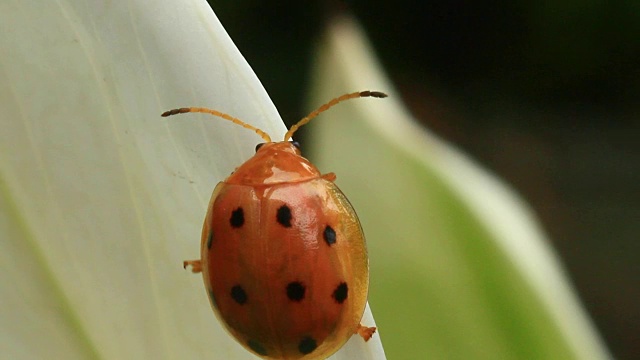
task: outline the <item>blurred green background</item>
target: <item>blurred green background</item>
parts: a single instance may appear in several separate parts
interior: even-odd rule
[[[640,193],[640,0],[446,1],[415,2],[347,1],[280,1],[209,1],[220,20],[266,88],[288,125],[304,116],[314,50],[328,20],[334,15],[346,11],[361,21],[387,71],[413,114],[437,134],[457,145],[515,187],[534,208],[559,253],[584,304],[614,356],[620,359],[640,358]]]

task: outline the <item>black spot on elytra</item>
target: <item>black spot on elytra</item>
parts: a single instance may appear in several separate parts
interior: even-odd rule
[[[332,295],[332,296],[337,303],[341,304],[347,299],[348,295],[348,287],[346,282],[342,282],[337,286]]]
[[[242,305],[246,303],[248,299],[247,295],[244,289],[239,285],[236,285],[232,287],[231,292],[231,296],[238,304]]]
[[[324,230],[323,235],[325,242],[329,245],[331,245],[336,243],[336,234],[333,228],[328,225],[327,225]]]
[[[248,341],[248,345],[253,351],[262,356],[266,356],[267,355],[267,351],[266,350],[262,344],[252,339]]]
[[[277,211],[277,222],[281,224],[282,226],[287,227],[291,227],[291,217],[292,219],[291,209],[286,205],[282,205]]]
[[[303,354],[308,354],[312,352],[317,348],[317,344],[315,340],[313,338],[309,337],[304,337],[300,342],[298,346],[298,350]]]
[[[210,229],[210,231],[207,237],[207,241],[206,246],[207,244],[207,249],[211,249],[213,238],[213,233]]]
[[[287,296],[290,300],[298,302],[302,301],[305,295],[305,291],[306,289],[304,285],[300,282],[295,281],[297,282],[292,282],[287,285],[286,290]]]
[[[244,222],[244,212],[242,207],[239,207],[231,213],[230,224],[233,228],[239,228],[243,226]]]

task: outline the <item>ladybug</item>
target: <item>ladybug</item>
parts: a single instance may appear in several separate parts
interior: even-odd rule
[[[369,279],[368,259],[364,235],[355,211],[345,196],[334,183],[336,177],[334,173],[323,174],[308,160],[302,157],[298,143],[289,140],[298,128],[329,108],[345,100],[362,97],[385,98],[386,94],[373,91],[363,91],[343,95],[328,102],[291,127],[280,142],[275,142],[263,131],[221,112],[204,108],[183,108],[166,111],[162,116],[196,112],[212,114],[254,131],[266,142],[256,146],[256,154],[241,165],[214,189],[203,225],[201,241],[201,259],[184,261],[183,267],[191,266],[193,273],[202,273],[205,287],[213,310],[229,332],[247,349],[260,357],[270,359],[319,359],[328,357],[342,347],[355,332],[367,342],[377,328],[362,326],[360,322],[366,305]]]

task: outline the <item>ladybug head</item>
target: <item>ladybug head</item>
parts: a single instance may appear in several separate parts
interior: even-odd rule
[[[362,91],[347,94],[337,97],[324,104],[299,121],[290,128],[285,135],[283,141],[288,141],[298,129],[323,112],[335,105],[346,100],[363,97],[384,98],[388,96],[384,93],[376,91]],[[167,111],[160,116],[164,117],[191,112],[206,113],[220,117],[248,129],[252,130],[262,138],[267,143],[272,143],[271,137],[266,132],[229,115],[212,109],[196,107],[191,107],[187,108],[180,108]],[[256,145],[256,153],[261,146],[265,143]],[[296,142],[292,143],[299,148]]]
[[[289,141],[289,143],[299,150],[300,150],[301,146],[300,146],[299,142],[295,141]],[[268,144],[266,143],[260,143],[256,145],[255,150],[256,152],[260,151],[258,150],[264,146],[262,145]]]

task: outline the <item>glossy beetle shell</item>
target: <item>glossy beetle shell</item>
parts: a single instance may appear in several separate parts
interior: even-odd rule
[[[342,347],[358,328],[366,303],[368,288],[368,261],[364,235],[355,212],[347,199],[334,183],[332,174],[323,176],[290,142],[265,143],[253,157],[240,166],[232,175],[216,186],[210,201],[202,232],[201,257],[203,278],[213,309],[230,333],[250,351],[265,358],[284,359],[307,359],[326,358]]]

